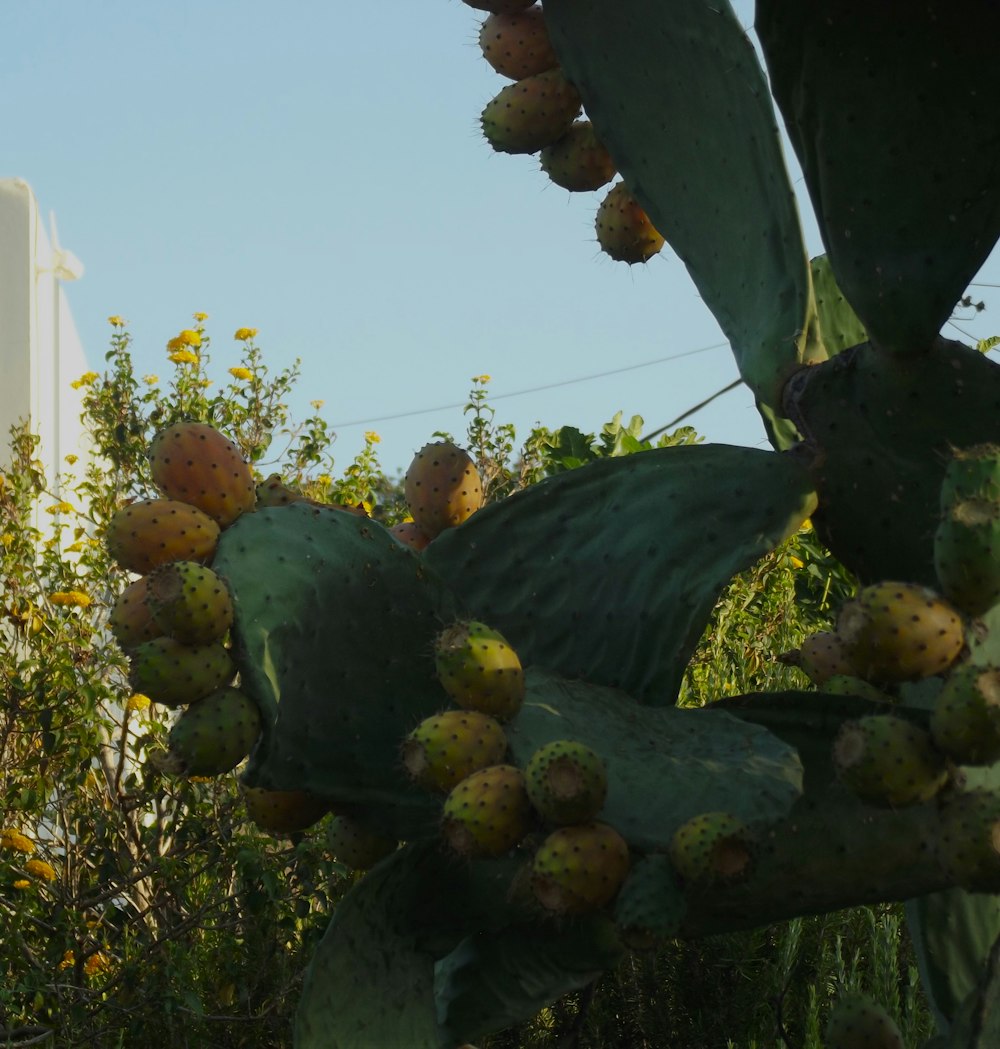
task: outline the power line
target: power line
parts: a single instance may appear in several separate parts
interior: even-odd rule
[[[490,394],[489,398],[490,402],[510,398],[593,380],[676,360],[728,346],[727,341],[714,344],[649,361],[574,378],[500,394]],[[412,410],[379,417],[374,417],[331,424],[331,429],[337,430],[349,427],[391,421],[403,418],[466,407],[466,401],[441,406]]]
[[[649,441],[666,431],[672,429],[685,419],[696,413],[711,403],[719,397],[741,385],[744,381],[741,377],[737,379],[679,415],[663,426],[642,437],[641,441]]]

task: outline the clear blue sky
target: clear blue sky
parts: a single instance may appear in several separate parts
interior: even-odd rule
[[[257,0],[153,3],[130,0],[50,0],[44,3],[4,3],[0,12],[0,109],[3,131],[2,176],[21,176],[33,185],[44,214],[55,209],[62,243],[82,259],[87,274],[67,290],[90,360],[98,368],[109,332],[105,317],[118,313],[130,320],[139,372],[167,373],[165,344],[199,309],[209,313],[215,376],[237,362],[236,327],[256,326],[267,361],[276,367],[301,356],[303,375],[296,410],[321,397],[328,422],[341,425],[335,453],[341,467],[358,451],[365,428],[380,432],[385,467],[402,469],[435,429],[465,432],[460,408],[389,420],[382,417],[464,402],[472,376],[487,372],[498,395],[622,368],[620,374],[497,400],[498,415],[525,436],[534,422],[595,430],[618,410],[641,414],[653,429],[737,377],[727,348],[644,367],[632,367],[721,342],[720,331],[670,248],[645,267],[626,267],[598,254],[592,218],[601,193],[572,196],[546,182],[534,158],[494,154],[478,133],[479,111],[505,83],[481,58],[476,40],[481,14],[457,0],[384,0],[378,5],[302,0],[280,7]],[[749,392],[740,388],[692,420],[711,441],[754,445],[764,441]],[[995,309],[962,326],[977,338],[1000,332]],[[997,254],[979,279],[1000,285]],[[743,0],[734,6],[748,25],[753,5]],[[1000,305],[997,290],[983,287],[978,297]],[[822,249],[808,221],[809,251]]]

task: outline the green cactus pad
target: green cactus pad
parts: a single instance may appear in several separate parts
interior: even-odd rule
[[[907,9],[904,19],[894,5],[845,0],[820,5],[758,0],[755,23],[768,64],[772,89],[784,113],[789,136],[799,157],[837,280],[875,343],[896,354],[925,354],[997,239],[1000,228],[1000,142],[995,129],[997,98],[994,71],[996,40],[1000,38],[1000,7],[977,0],[936,0]]]
[[[650,705],[673,705],[686,666],[708,620],[717,596],[735,573],[748,566],[796,530],[815,504],[805,468],[792,455],[718,445],[663,448],[601,461],[555,476],[502,502],[487,506],[461,527],[441,535],[421,556],[444,577],[478,617],[504,632],[525,665],[534,664],[566,676],[617,687]],[[601,609],[600,627],[591,626],[590,609]]]
[[[443,695],[434,673],[432,641],[444,623],[457,617],[449,593],[419,558],[392,538],[383,526],[358,516],[298,502],[242,516],[223,536],[214,569],[226,578],[234,598],[235,616],[232,637],[243,688],[256,698],[265,714],[264,736],[244,776],[249,785],[278,789],[308,790],[344,807],[365,806],[373,824],[402,839],[435,833],[436,805],[433,798],[411,784],[399,759],[399,743],[420,721],[441,709]]]
[[[327,846],[335,859],[340,863],[353,870],[368,870],[381,860],[396,850],[398,843],[395,839],[389,838],[367,828],[355,819],[339,814],[329,823],[326,834]]]
[[[588,115],[619,168],[626,184],[683,262],[732,345],[743,378],[762,402],[778,407],[782,383],[799,363],[826,357],[818,343],[809,273],[795,202],[785,167],[767,84],[749,38],[728,4],[688,0],[652,6],[644,0],[548,0],[544,10],[551,38],[567,74],[580,91]]]
[[[836,281],[827,254],[811,258],[810,264],[816,304],[824,349],[830,357],[867,341],[867,334],[862,323],[848,302]]]
[[[678,935],[686,910],[686,901],[673,867],[665,853],[655,853],[641,858],[633,867],[615,902],[615,922],[625,943],[633,949],[644,949],[653,946],[660,940]]]

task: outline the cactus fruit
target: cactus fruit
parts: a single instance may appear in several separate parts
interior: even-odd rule
[[[930,730],[935,745],[959,764],[984,765],[1000,760],[1000,667],[965,664],[954,669],[946,679],[936,699],[930,721]]]
[[[256,508],[261,509],[285,506],[304,499],[302,495],[284,484],[279,474],[273,473],[256,486]]]
[[[168,735],[168,752],[165,769],[186,776],[215,776],[231,771],[249,754],[261,732],[261,719],[257,706],[247,694],[234,687],[222,687],[188,706],[174,723]]]
[[[661,250],[665,242],[663,237],[653,226],[648,216],[623,182],[619,182],[607,193],[597,211],[595,225],[598,243],[603,251],[616,261],[632,264],[644,263]]]
[[[459,525],[483,505],[483,490],[478,470],[470,455],[449,441],[430,443],[417,452],[406,473],[404,481],[404,496],[414,521],[420,530],[432,540],[445,529]]]
[[[217,522],[195,506],[172,499],[142,499],[116,510],[107,528],[106,541],[109,552],[122,568],[141,575],[151,572],[157,565],[174,560],[209,561],[215,552],[220,530]]]
[[[255,502],[255,486],[251,468],[245,461],[234,443],[209,424],[195,422],[180,422],[164,429],[153,438],[148,452],[153,481],[167,497],[188,503],[199,508],[225,529],[243,513],[253,509]]]
[[[854,669],[847,655],[841,638],[834,631],[819,631],[805,638],[798,649],[782,653],[777,657],[781,662],[798,667],[805,673],[812,683],[821,686],[830,678],[839,675],[854,675]]]
[[[902,1036],[897,1026],[883,1007],[870,998],[858,993],[839,997],[830,1015],[824,1037],[824,1049],[906,1049]]]
[[[748,875],[753,864],[753,843],[751,834],[742,821],[729,813],[716,811],[699,814],[688,820],[675,831],[669,846],[670,862],[685,885],[703,887],[735,881]]]
[[[966,500],[979,500],[987,502],[1000,502],[1000,446],[988,443],[952,450],[952,457],[947,464],[940,491],[942,509]]]
[[[160,565],[149,575],[146,601],[159,632],[187,645],[206,645],[223,638],[233,621],[233,603],[225,583],[213,570],[194,562],[176,561]]]
[[[536,898],[548,910],[561,915],[577,915],[592,912],[610,903],[618,893],[629,871],[630,863],[628,844],[614,828],[602,822],[590,822],[556,829],[546,838],[535,853],[532,864],[531,885]]]
[[[844,722],[833,744],[833,761],[839,777],[851,791],[864,801],[878,806],[899,807],[927,801],[936,795],[948,780],[948,773],[944,757],[933,745],[929,732],[899,716],[879,714]]]
[[[444,803],[441,826],[443,836],[457,854],[470,858],[498,857],[508,852],[528,834],[532,825],[532,815],[523,772],[512,765],[496,765],[477,771],[459,783],[449,794]]]
[[[418,527],[414,521],[404,521],[392,526],[389,531],[398,541],[418,552],[424,549],[430,542],[430,538]]]
[[[942,507],[942,516],[934,536],[934,561],[937,578],[943,593],[954,605],[969,616],[982,616],[1000,600],[1000,501],[970,498]]]
[[[586,120],[580,120],[575,122],[561,138],[541,150],[539,156],[541,168],[553,183],[572,192],[584,192],[597,190],[612,180],[617,172],[617,168],[606,147],[598,140],[592,123]]]
[[[848,674],[837,674],[825,680],[821,687],[823,692],[832,695],[850,695],[881,703],[894,702],[894,698],[863,679]]]
[[[857,675],[876,684],[916,680],[942,673],[959,657],[964,645],[964,631],[959,613],[934,590],[915,584],[896,582],[882,582],[862,589],[855,598],[844,605],[838,618],[837,631]]]
[[[484,108],[481,119],[484,136],[495,151],[515,154],[532,154],[558,140],[567,132],[581,110],[580,95],[568,81],[560,68],[554,68],[518,81],[503,88]]]
[[[507,749],[507,739],[499,723],[488,715],[474,711],[450,710],[423,720],[407,737],[402,748],[402,760],[410,776],[420,785],[428,789],[448,792],[473,772],[502,763]]]
[[[153,621],[151,612],[146,602],[146,594],[149,576],[143,576],[124,589],[115,601],[109,616],[109,627],[117,642],[124,651],[128,651],[145,642],[160,636],[163,632]]]
[[[327,831],[327,845],[334,858],[347,867],[353,870],[368,870],[380,860],[396,850],[398,842],[367,830],[356,821],[343,815],[338,815],[329,823]]]
[[[330,811],[331,805],[324,799],[307,791],[295,790],[269,790],[264,788],[241,785],[241,792],[249,817],[260,829],[276,835],[282,835],[299,833],[314,825]]]
[[[483,55],[492,68],[499,74],[515,81],[544,72],[558,65],[558,60],[549,39],[541,7],[533,6],[523,11],[493,13],[481,25],[479,41]]]
[[[138,645],[130,654],[129,682],[134,691],[144,694],[153,701],[169,707],[176,707],[197,701],[231,681],[235,673],[235,667],[227,649],[220,643],[201,645],[185,645],[171,638],[160,637]]]
[[[555,741],[542,746],[531,756],[525,770],[528,795],[534,807],[545,822],[556,825],[586,823],[594,820],[603,807],[607,792],[608,782],[605,764],[598,754],[584,744],[572,741]]]
[[[994,790],[979,789],[950,794],[940,806],[940,823],[937,854],[940,865],[951,881],[970,892],[1000,893],[1000,799]]]
[[[440,634],[435,643],[435,664],[441,684],[457,705],[467,710],[476,710],[502,720],[509,720],[520,710],[525,694],[523,669],[516,653],[500,633],[477,621],[455,623]]]

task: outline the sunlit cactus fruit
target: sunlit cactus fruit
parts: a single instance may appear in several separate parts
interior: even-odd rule
[[[141,575],[147,574],[160,564],[181,559],[205,563],[212,558],[216,549],[220,532],[218,523],[194,505],[171,499],[142,499],[129,504],[116,511],[108,525],[105,538],[109,553],[122,568]]]
[[[502,763],[507,750],[507,738],[501,726],[494,718],[476,711],[449,710],[425,719],[406,737],[401,750],[403,764],[413,780],[426,789],[448,792],[474,771]]]
[[[261,509],[285,506],[304,499],[301,493],[285,485],[279,474],[273,473],[266,478],[256,486],[256,508]]]
[[[956,660],[964,648],[964,627],[959,613],[934,590],[915,584],[900,582],[884,582],[863,588],[855,598],[844,605],[838,618],[837,631],[857,675],[876,684],[910,681],[944,673]]]
[[[541,150],[539,156],[541,168],[553,183],[572,192],[585,192],[597,190],[611,181],[617,172],[616,166],[607,149],[598,139],[592,124],[589,120],[577,120],[561,138]]]
[[[940,792],[949,779],[945,758],[934,745],[929,732],[906,719],[895,715],[877,714],[846,722],[837,734],[833,747],[833,761],[838,776],[847,787],[862,800],[873,805],[887,807],[901,807],[928,801]]]
[[[154,483],[167,497],[188,503],[204,511],[222,528],[226,528],[243,513],[254,508],[255,488],[252,471],[234,443],[209,424],[195,422],[180,422],[157,433],[150,445],[149,460]]]
[[[509,720],[520,710],[525,694],[524,673],[516,652],[499,632],[478,621],[457,622],[440,634],[435,641],[435,664],[440,683],[457,705],[467,710],[476,710],[502,720]]]
[[[151,611],[146,602],[146,598],[149,576],[142,576],[123,590],[116,599],[109,615],[109,628],[121,648],[126,651],[162,635],[162,631],[153,620]]]
[[[970,617],[981,616],[1000,601],[1000,500],[987,500],[973,497],[942,506],[942,516],[934,535],[934,561],[936,575],[943,594],[960,610]]]
[[[994,790],[976,789],[953,793],[943,800],[939,810],[940,816],[939,834],[936,850],[940,865],[953,882],[971,892],[1000,893],[1000,798]]]
[[[594,820],[603,807],[608,789],[607,771],[603,759],[589,747],[576,741],[563,740],[550,742],[533,753],[525,769],[528,794],[533,806],[546,823],[557,825],[584,823]]]
[[[976,765],[992,764],[1000,759],[1000,667],[963,664],[953,670],[946,679],[935,701],[930,720],[930,730],[935,745],[959,764]]]
[[[521,11],[493,13],[483,23],[480,30],[479,41],[483,56],[496,72],[513,80],[519,80],[541,73],[558,65],[558,59],[550,43],[541,7],[533,6]]]
[[[832,677],[840,675],[854,675],[854,668],[845,650],[843,641],[835,631],[819,631],[805,638],[797,649],[782,653],[778,657],[780,661],[797,667],[805,673],[812,683],[821,686]]]
[[[226,583],[212,570],[195,562],[177,561],[158,566],[148,577],[146,601],[159,632],[182,643],[192,645],[205,645],[223,639],[233,622],[233,605]]]
[[[674,833],[669,846],[670,861],[685,886],[705,887],[736,881],[747,876],[752,868],[754,856],[752,835],[744,823],[732,814],[718,810],[699,814],[683,823]]]
[[[216,776],[230,771],[249,755],[261,732],[262,726],[258,708],[249,696],[237,688],[222,687],[186,707],[171,728],[168,737],[168,751],[165,762],[165,769],[184,776]]]
[[[631,264],[644,263],[659,252],[665,244],[664,238],[654,227],[647,214],[630,192],[624,182],[618,182],[606,195],[599,206],[595,220],[597,239],[602,250],[614,260]]]
[[[241,784],[240,790],[249,818],[261,829],[274,835],[286,835],[300,833],[320,821],[331,809],[330,803],[315,794],[301,790],[273,790]]]
[[[444,530],[460,524],[483,506],[483,488],[478,470],[469,453],[448,441],[430,443],[417,452],[406,473],[404,480],[404,496],[412,518],[421,532],[432,540]]]
[[[129,654],[129,682],[134,691],[145,695],[155,702],[170,707],[179,707],[199,700],[233,679],[236,669],[228,650],[219,642],[202,645],[187,645],[167,637],[159,637],[136,646]]]
[[[535,896],[545,909],[559,915],[577,915],[592,912],[610,903],[620,890],[630,869],[629,847],[617,830],[605,823],[589,822],[559,828],[551,833],[538,848],[532,862],[531,886]]]
[[[986,443],[952,450],[941,485],[940,494],[942,508],[968,500],[976,500],[986,502],[1000,502],[1000,445]]]
[[[327,828],[327,846],[335,859],[349,869],[363,871],[368,870],[399,847],[397,841],[367,829],[356,820],[344,815],[338,815],[331,820]]]
[[[884,1008],[869,997],[859,994],[850,994],[838,998],[828,1020],[824,1036],[823,1049],[907,1049],[898,1027]]]
[[[456,853],[467,858],[500,857],[512,849],[532,830],[533,818],[523,772],[514,766],[500,764],[477,771],[459,783],[444,800],[441,823],[441,834]]]
[[[418,552],[426,548],[431,540],[419,527],[414,521],[404,521],[392,526],[389,531],[398,541]]]
[[[568,131],[581,109],[580,96],[559,67],[523,79],[504,87],[485,107],[481,116],[483,134],[495,151],[513,154],[532,154],[558,140]]]

